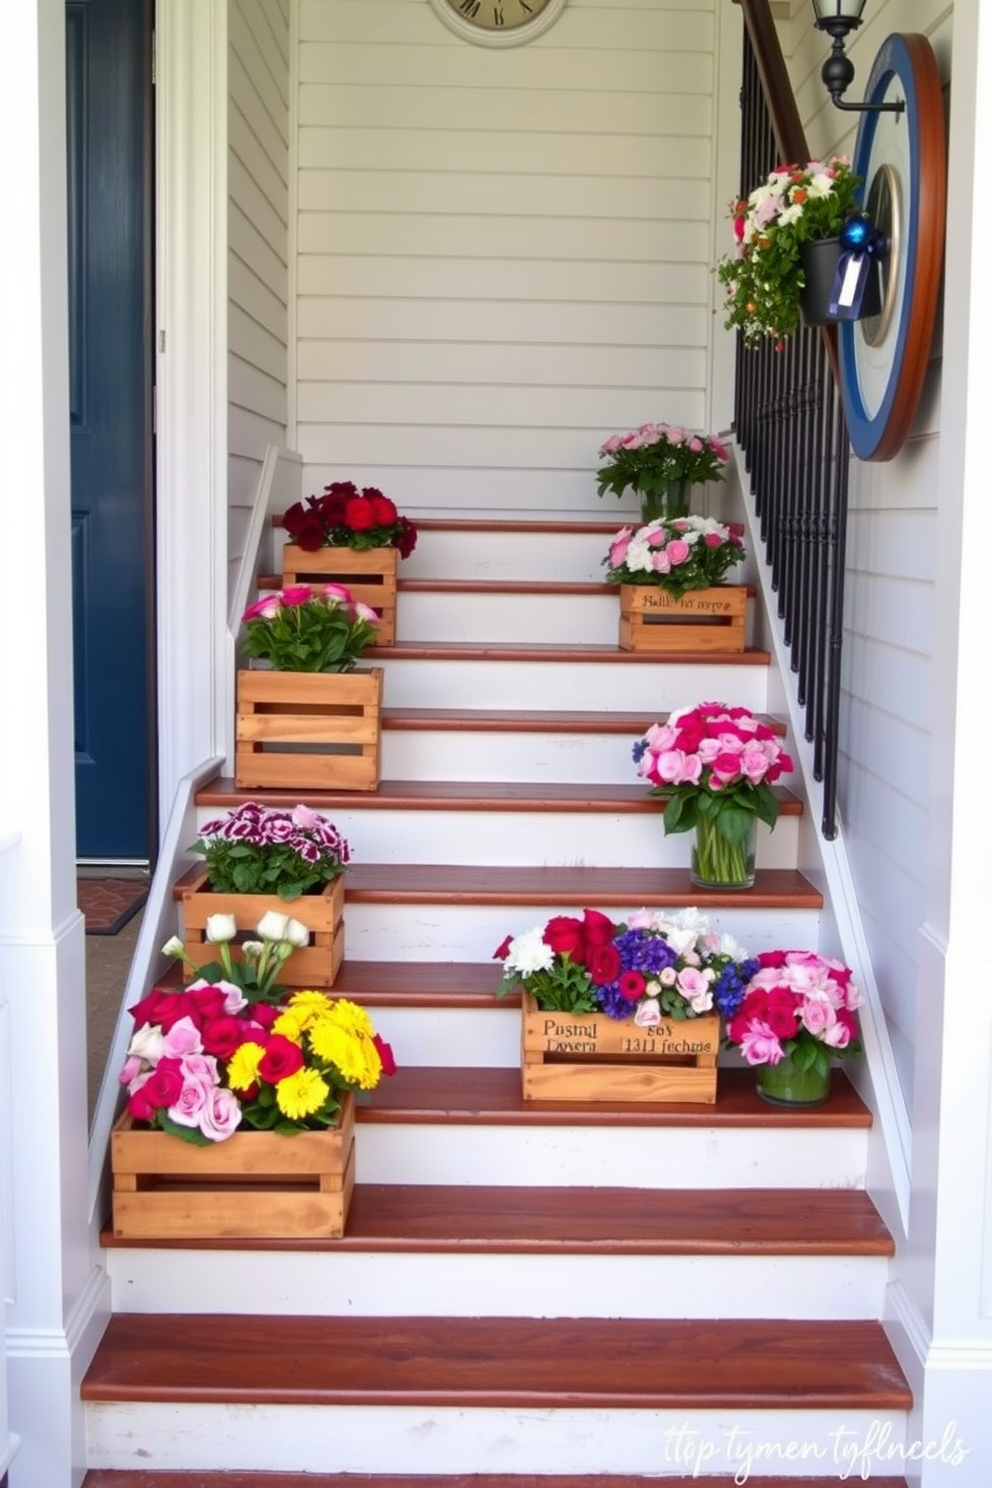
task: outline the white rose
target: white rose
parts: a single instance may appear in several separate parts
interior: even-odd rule
[[[164,1040],[162,1028],[158,1025],[147,1024],[135,1030],[130,1044],[127,1051],[128,1056],[136,1056],[153,1065],[157,1063],[161,1056]]]
[[[275,911],[269,911],[262,918],[256,927],[257,934],[264,940],[274,941],[285,939],[287,927],[289,923],[289,916]]]
[[[172,957],[182,957],[184,953],[184,946],[182,940],[177,936],[172,936],[161,948],[162,954]]]
[[[206,920],[205,933],[207,941],[212,944],[223,944],[234,940],[237,934],[237,926],[235,916],[230,914],[218,914],[210,915]]]
[[[302,948],[308,945],[310,938],[310,932],[307,926],[295,919],[289,917],[287,924],[284,938],[295,948]]]
[[[648,1028],[657,1026],[661,1021],[660,1003],[654,998],[645,998],[639,1002],[634,1015],[634,1022],[636,1026]]]

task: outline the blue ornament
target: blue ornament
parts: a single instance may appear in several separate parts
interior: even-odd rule
[[[874,236],[874,227],[869,217],[865,214],[854,214],[844,225],[840,233],[840,241],[845,248],[855,251],[863,251],[869,246]]]

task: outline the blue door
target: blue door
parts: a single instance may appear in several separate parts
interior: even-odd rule
[[[148,861],[155,836],[152,417],[151,0],[68,0],[66,11],[74,677],[78,858],[118,861]]]

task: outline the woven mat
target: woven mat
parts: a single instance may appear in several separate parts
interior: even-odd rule
[[[109,878],[77,878],[77,903],[85,918],[86,935],[111,936],[117,934],[143,906],[148,896],[148,885],[140,880]]]

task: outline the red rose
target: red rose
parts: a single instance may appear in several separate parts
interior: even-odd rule
[[[549,921],[544,930],[542,938],[555,954],[568,955],[575,961],[583,962],[585,949],[585,931],[581,921],[572,916],[556,916]]]
[[[274,1005],[256,1001],[251,1008],[251,1015],[255,1022],[265,1029],[270,1029],[281,1013],[281,1009]]]
[[[228,1059],[245,1040],[245,1023],[237,1017],[226,1015],[205,1021],[201,1031],[201,1037],[205,1052],[221,1059]]]
[[[258,1066],[258,1073],[261,1079],[274,1084],[297,1072],[304,1064],[303,1054],[300,1047],[284,1036],[272,1034],[267,1041],[265,1052]]]
[[[385,1076],[393,1076],[396,1071],[396,1065],[391,1046],[381,1039],[380,1035],[374,1034],[372,1041],[379,1054],[382,1064],[382,1071]]]
[[[180,1019],[190,1014],[190,1009],[187,1005],[185,995],[180,993],[169,994],[161,993],[156,1009],[156,1021],[164,1032],[168,1032]]]
[[[786,952],[779,950],[763,952],[758,954],[756,958],[762,968],[771,968],[776,969],[782,967],[786,964]]]
[[[380,494],[371,497],[376,526],[382,526],[391,525],[396,522],[398,514],[395,504],[388,498]]]
[[[189,991],[185,995],[187,1016],[191,1016],[198,1027],[202,1028],[206,1021],[217,1019],[223,1016],[225,1011],[225,1001],[224,994],[214,986],[208,986]]]
[[[297,546],[304,551],[311,552],[317,551],[323,546],[325,537],[325,524],[318,515],[310,514],[300,521],[293,535]]]
[[[788,1039],[795,1036],[797,1029],[797,1016],[801,999],[786,988],[778,987],[769,993],[765,1020],[779,1039]]]
[[[494,951],[492,959],[504,960],[508,954],[510,945],[513,938],[512,935],[507,935],[498,948]]]
[[[167,993],[160,989],[156,988],[128,1010],[133,1017],[136,1027],[148,1025],[161,1025],[161,1008],[171,1006],[171,1001],[175,999],[176,993]]]
[[[587,943],[590,947],[605,945],[614,939],[618,928],[609,918],[600,912],[586,908],[583,915],[583,926]]]
[[[184,1082],[180,1061],[172,1058],[161,1058],[139,1093],[143,1096],[147,1104],[154,1108],[164,1108],[174,1105],[178,1100],[183,1088]]]
[[[612,943],[589,947],[586,953],[585,964],[594,982],[599,986],[615,981],[621,970],[620,954]]]
[[[349,528],[354,531],[366,531],[375,525],[375,514],[373,504],[364,497],[356,497],[347,501],[344,511],[344,521]]]
[[[134,1121],[152,1121],[156,1113],[157,1107],[151,1104],[145,1094],[145,1085],[128,1096],[126,1106],[127,1112]]]

